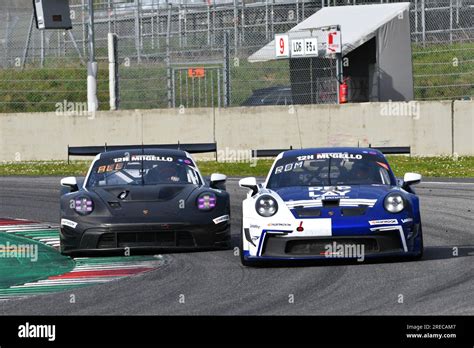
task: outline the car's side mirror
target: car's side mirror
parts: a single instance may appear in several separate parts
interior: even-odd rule
[[[227,178],[227,176],[223,174],[215,173],[211,175],[210,180],[210,187],[216,189],[226,190],[226,186],[225,185]]]
[[[68,177],[61,179],[60,184],[61,182],[61,186],[65,187],[69,187],[70,192],[74,192],[79,190],[77,179],[74,177]]]
[[[422,177],[420,174],[416,173],[407,173],[404,175],[403,182],[403,186],[401,186],[405,189],[409,188],[409,186],[417,184],[421,182]]]
[[[255,177],[246,177],[248,178],[244,178],[239,181],[239,185],[240,187],[249,189],[252,191],[252,195],[255,195],[258,191],[258,186],[257,181]]]

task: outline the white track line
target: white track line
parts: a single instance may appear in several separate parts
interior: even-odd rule
[[[432,181],[434,182],[429,181],[425,181],[424,183],[423,180],[420,184],[420,186],[425,185],[431,185],[429,184],[438,185],[474,185],[474,182],[440,182]]]

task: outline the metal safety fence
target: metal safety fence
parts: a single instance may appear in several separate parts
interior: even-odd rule
[[[289,105],[297,102],[291,92],[291,68],[298,70],[298,66],[291,67],[288,61],[276,61],[249,63],[247,58],[273,39],[275,34],[287,31],[325,6],[356,5],[399,1],[325,0],[208,0],[196,1],[174,0],[94,0],[96,56],[99,65],[98,84],[98,96],[100,109],[108,109],[109,103],[107,35],[111,32],[118,35],[119,109],[147,108],[231,106],[248,105]],[[20,1],[0,3],[0,43],[3,49],[0,55],[0,112],[75,110],[87,101],[87,77],[88,37],[87,33],[88,9],[86,0],[70,0],[73,29],[69,31],[40,31],[35,28],[32,15],[31,1]],[[411,0],[410,14],[414,76],[415,98],[419,100],[472,98],[474,89],[474,0]],[[332,103],[336,101],[335,68],[330,60],[321,60],[316,63],[325,78],[318,78],[317,93],[311,92],[312,103]]]

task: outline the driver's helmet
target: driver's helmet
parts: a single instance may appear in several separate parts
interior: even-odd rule
[[[170,183],[175,183],[180,181],[178,170],[176,164],[172,162],[164,162],[159,164],[149,171],[148,175],[148,179],[153,182],[165,183],[169,182]]]
[[[368,178],[371,172],[371,169],[370,164],[364,161],[356,161],[353,165],[352,169],[351,171],[353,176],[357,179],[364,179]]]

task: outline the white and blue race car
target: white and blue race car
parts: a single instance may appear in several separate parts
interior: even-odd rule
[[[337,258],[363,260],[376,257],[403,256],[414,259],[422,258],[423,252],[423,242],[419,200],[411,185],[421,182],[421,175],[414,173],[406,173],[403,180],[396,179],[384,155],[379,151],[369,148],[314,148],[282,152],[276,159],[264,183],[258,185],[255,177],[240,180],[239,185],[250,190],[243,204],[242,238],[240,255],[242,263],[247,266],[257,265],[265,261],[322,259]]]

